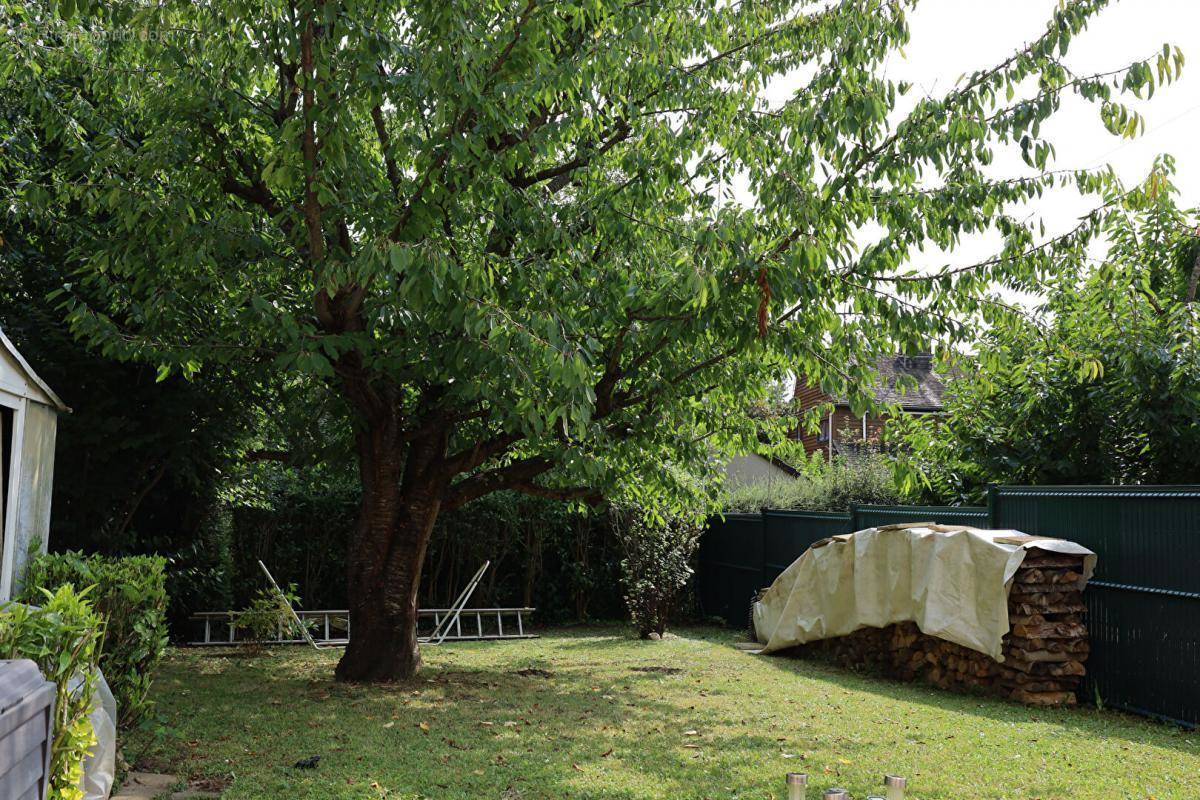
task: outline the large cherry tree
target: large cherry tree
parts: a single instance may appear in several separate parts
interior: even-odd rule
[[[918,97],[885,74],[885,60],[907,42],[910,3],[899,0],[245,0],[88,3],[5,2],[0,92],[21,111],[13,124],[52,165],[5,189],[8,208],[54,220],[70,238],[75,279],[59,295],[75,331],[111,354],[153,361],[164,371],[259,370],[317,378],[353,410],[363,498],[347,574],[354,634],[336,672],[341,679],[376,681],[410,677],[420,666],[416,629],[419,577],[437,514],[499,489],[579,499],[621,483],[637,492],[672,492],[670,465],[704,460],[755,435],[746,411],[787,368],[858,395],[872,353],[954,340],[968,321],[1004,312],[989,286],[1036,287],[1061,260],[1079,255],[1100,217],[1047,241],[1022,205],[1057,183],[1095,192],[1110,183],[1104,173],[1054,174],[1040,125],[1072,94],[1094,102],[1110,131],[1130,134],[1139,121],[1114,98],[1173,78],[1180,61],[1171,50],[1103,75],[1074,74],[1064,56],[1104,1],[1060,3],[1041,34],[999,64],[979,66],[942,95]],[[994,259],[914,273],[910,255],[990,229],[1003,237]],[[995,174],[1005,150],[1022,155],[1028,167],[1016,175]]]

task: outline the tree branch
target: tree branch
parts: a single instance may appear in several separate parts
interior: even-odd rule
[[[391,155],[391,138],[388,133],[388,129],[383,118],[383,108],[377,105],[371,107],[371,119],[376,129],[376,137],[379,141],[379,150],[383,152],[383,160],[384,168],[388,174],[388,181],[391,186],[391,191],[400,194],[402,182],[399,169],[396,165],[396,158]],[[383,67],[379,66],[379,72],[383,73]]]
[[[591,163],[594,158],[607,152],[617,144],[629,138],[632,129],[627,120],[620,120],[614,125],[612,134],[603,139],[599,147],[588,153],[581,152],[569,161],[543,169],[530,175],[519,172],[509,179],[509,183],[516,188],[521,189],[528,188],[550,179],[550,191],[554,194],[568,183],[570,173]]]
[[[515,461],[505,466],[485,471],[464,479],[450,486],[444,496],[442,505],[445,510],[451,510],[492,492],[530,484],[534,478],[550,470],[555,465],[552,460],[542,456],[538,456]]]
[[[598,505],[603,499],[603,494],[594,488],[585,486],[560,488],[544,486],[530,482],[513,486],[513,490],[527,495],[562,501],[582,500],[590,505]]]
[[[1185,303],[1190,304],[1195,301],[1200,280],[1200,247],[1197,247],[1196,255],[1186,292],[1185,299]],[[1196,235],[1200,238],[1200,228],[1197,228]]]
[[[524,438],[522,434],[510,433],[501,433],[489,439],[477,442],[472,446],[450,456],[445,461],[445,469],[449,477],[470,471],[483,464],[490,459],[501,454],[512,445]]]

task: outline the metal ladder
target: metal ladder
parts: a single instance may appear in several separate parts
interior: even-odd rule
[[[462,641],[532,639],[538,636],[526,631],[530,616],[537,610],[531,607],[475,608],[459,608],[457,617],[453,617],[455,608],[422,608],[418,612],[418,620],[433,626],[427,630],[435,630],[451,617],[454,623],[445,624],[445,634],[440,640],[445,642]],[[350,618],[348,610],[296,610],[297,618],[310,630],[314,644],[329,646],[346,646],[350,633]],[[194,646],[227,646],[243,643],[245,639],[233,623],[237,613],[233,611],[211,611],[192,614],[190,620],[203,624],[202,638],[187,643]],[[308,639],[287,635],[282,631],[275,637],[264,644],[307,644]],[[430,635],[423,635],[420,640],[427,641]]]

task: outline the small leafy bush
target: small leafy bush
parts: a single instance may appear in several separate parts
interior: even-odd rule
[[[151,707],[148,695],[154,674],[168,643],[166,612],[168,601],[165,585],[165,559],[155,556],[109,557],[67,552],[39,556],[30,565],[25,584],[24,602],[39,604],[38,587],[52,590],[67,584],[80,588],[94,586],[88,596],[96,610],[106,621],[99,662],[117,702],[120,728],[126,729],[145,718]]]
[[[624,556],[621,565],[626,604],[641,638],[652,638],[663,634],[693,571],[691,563],[703,529],[698,522],[687,517],[647,512],[643,509],[614,507],[611,513]]]
[[[253,653],[258,653],[262,651],[266,642],[278,636],[282,638],[301,638],[304,632],[298,625],[291,609],[299,601],[295,584],[289,584],[282,596],[272,588],[262,588],[248,607],[234,615],[232,625],[246,634],[242,641],[247,650]]]
[[[54,730],[51,758],[50,800],[79,800],[84,796],[79,786],[86,758],[95,741],[94,729],[89,718],[95,696],[97,660],[104,622],[87,601],[88,590],[76,591],[71,585],[63,585],[53,592],[45,591],[38,601],[39,608],[13,603],[0,607],[0,659],[30,659],[36,662],[45,677],[57,685],[54,715]],[[72,689],[70,681],[78,676],[80,683]]]

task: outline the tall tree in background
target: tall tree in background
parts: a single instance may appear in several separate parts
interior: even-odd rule
[[[1105,229],[1110,248],[1100,264],[1084,264],[1059,276],[1047,289],[1045,303],[1031,318],[1011,318],[995,325],[978,344],[970,364],[950,384],[945,417],[937,421],[907,419],[893,436],[904,441],[901,468],[920,500],[980,502],[989,484],[1054,484],[1195,483],[1200,477],[1200,314],[1190,284],[1200,265],[1197,212],[1179,209],[1170,179],[1174,168],[1169,158],[1160,161],[1144,184],[1118,201]]]
[[[57,304],[47,298],[71,279],[72,229],[46,222],[22,203],[0,203],[0,327],[73,410],[58,420],[51,542],[56,549],[79,548],[113,554],[152,552],[173,553],[191,544],[218,499],[222,479],[246,436],[255,391],[226,374],[206,374],[202,380],[188,381],[177,375],[157,383],[154,364],[123,362],[96,352],[73,336]],[[0,186],[19,186],[22,180],[51,168],[54,149],[38,149],[34,132],[20,120],[12,103],[0,108]]]
[[[848,388],[860,404],[872,355],[962,335],[961,318],[1002,313],[987,289],[993,280],[1026,290],[1081,253],[1100,216],[1045,244],[1035,221],[1008,211],[1059,181],[1093,192],[1109,184],[1104,174],[1047,175],[1052,149],[1039,130],[1067,94],[1096,101],[1110,130],[1132,134],[1139,120],[1111,98],[1174,77],[1181,59],[1170,51],[1101,76],[1076,75],[1061,58],[1104,1],[1063,2],[1041,35],[998,65],[971,73],[946,95],[914,100],[883,72],[885,58],[907,41],[906,2],[534,0],[236,0],[221,3],[5,3],[10,20],[0,60],[4,96],[23,104],[44,145],[61,153],[50,170],[30,176],[9,198],[77,229],[77,283],[62,294],[73,328],[110,352],[190,373],[231,367],[318,375],[353,408],[363,497],[348,574],[354,635],[336,673],[345,680],[388,680],[409,676],[420,666],[415,626],[421,569],[437,514],[501,488],[564,499],[589,496],[626,478],[636,501],[675,491],[663,463],[703,460],[715,448],[750,444],[756,427],[742,412],[784,369],[799,369],[830,388]],[[917,276],[904,265],[911,252],[990,228],[1004,235],[997,258]],[[1025,177],[989,178],[983,167],[1005,148],[1019,149],[1032,169]],[[782,102],[767,104],[762,89],[787,75],[796,87]],[[754,202],[730,201],[733,183],[744,182]]]

